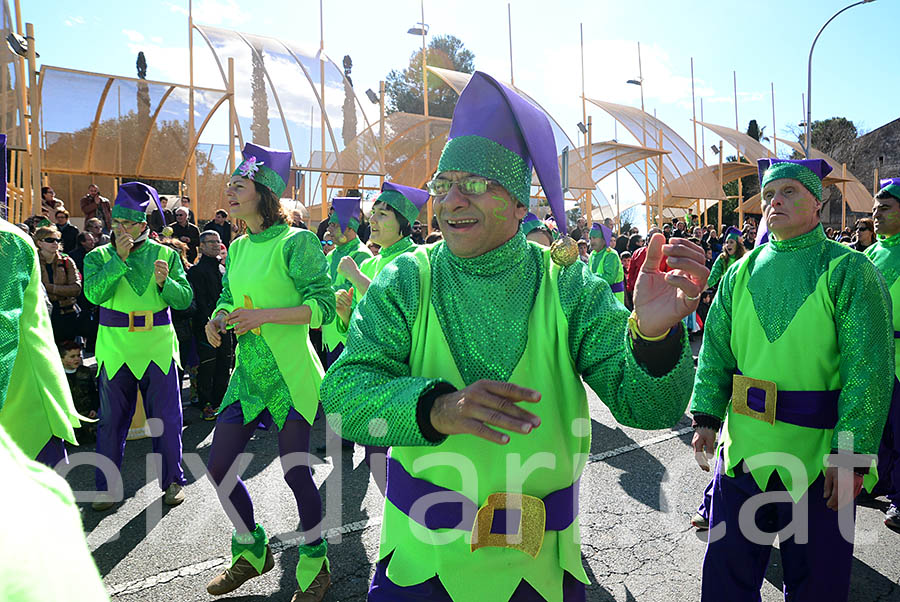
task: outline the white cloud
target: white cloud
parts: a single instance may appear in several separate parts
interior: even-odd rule
[[[123,29],[122,32],[131,42],[136,43],[142,42],[146,39],[143,34],[135,30],[127,29]]]
[[[71,27],[85,24],[85,19],[80,16],[71,16],[64,21],[65,25]]]
[[[161,37],[157,36],[153,36],[152,38],[151,36],[151,41],[156,44],[160,44],[160,46],[163,42],[163,40]]]

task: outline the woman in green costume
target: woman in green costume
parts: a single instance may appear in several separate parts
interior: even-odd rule
[[[728,268],[742,258],[746,251],[741,239],[742,233],[736,227],[730,226],[727,231],[723,251],[716,259],[711,269],[708,281],[708,287],[715,288]]]
[[[255,521],[252,502],[243,482],[230,472],[258,425],[277,426],[284,477],[295,497],[305,537],[296,571],[298,587],[291,602],[320,601],[331,584],[326,542],[321,538],[322,503],[308,464],[287,463],[288,454],[308,454],[310,432],[318,404],[317,390],[324,371],[309,341],[308,330],[334,320],[334,298],[319,241],[312,232],[289,227],[279,200],[290,175],[291,153],[272,150],[247,143],[243,151],[244,160],[232,176],[226,191],[233,215],[246,221],[249,233],[230,244],[220,300],[205,330],[211,346],[220,346],[222,332],[232,327],[238,338],[235,369],[219,413],[207,468],[223,507],[234,525],[231,564],[206,587],[212,595],[224,595],[275,566],[264,528]],[[230,490],[221,483],[236,483]]]

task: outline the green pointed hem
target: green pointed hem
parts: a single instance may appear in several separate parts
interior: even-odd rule
[[[305,545],[299,545],[299,557],[296,569],[296,577],[300,591],[306,591],[319,573],[323,565],[330,571],[330,564],[327,557],[327,541],[323,540],[315,546]]]
[[[252,533],[254,540],[252,544],[243,544],[237,541],[235,532],[232,537],[232,557],[231,568],[242,557],[246,559],[257,572],[261,574],[265,562],[267,550],[268,538],[262,526],[258,524]]]

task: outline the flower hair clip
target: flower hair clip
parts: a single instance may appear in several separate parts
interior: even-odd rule
[[[264,161],[258,161],[255,156],[250,156],[242,162],[238,168],[238,171],[241,176],[254,180],[254,176],[259,170],[260,166],[264,165]]]

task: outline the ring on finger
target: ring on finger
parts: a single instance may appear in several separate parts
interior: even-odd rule
[[[701,294],[696,295],[698,296],[691,296],[685,295],[685,298],[686,300],[691,302],[699,300],[701,296]]]

